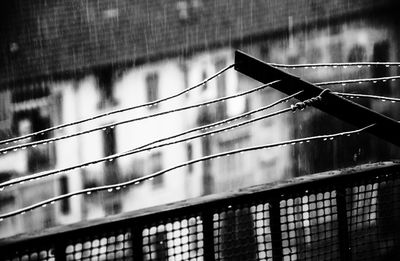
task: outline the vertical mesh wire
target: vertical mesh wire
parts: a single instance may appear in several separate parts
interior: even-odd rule
[[[65,260],[135,260],[164,260],[168,261],[191,260],[204,260],[208,252],[214,252],[208,256],[215,260],[272,260],[274,256],[281,260],[344,260],[347,254],[353,260],[400,260],[400,179],[398,170],[388,170],[384,168],[377,171],[347,178],[344,174],[339,179],[335,177],[328,182],[318,183],[311,182],[299,186],[295,184],[283,190],[274,188],[274,198],[266,191],[252,190],[252,197],[235,196],[221,199],[217,202],[203,203],[202,208],[182,208],[177,211],[163,212],[152,214],[151,219],[141,218],[139,224],[134,218],[117,226],[90,227],[82,231],[77,230],[67,236],[54,234],[53,239],[40,242],[40,238],[31,243],[21,242],[12,244],[10,249],[2,247],[0,260],[13,261],[47,260],[52,261],[57,259],[55,253],[64,254]],[[55,250],[61,240],[64,248]]]

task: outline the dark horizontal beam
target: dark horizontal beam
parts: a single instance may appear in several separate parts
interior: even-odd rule
[[[330,92],[325,92],[321,102],[313,104],[313,106],[325,112],[360,128],[375,124],[375,125],[367,129],[367,131],[395,145],[400,146],[400,123],[392,119],[358,104],[348,100]],[[237,71],[263,83],[268,83],[277,80],[282,80],[270,86],[288,95],[301,91],[303,92],[294,97],[302,101],[319,95],[324,89],[293,75],[274,67],[269,64],[240,51],[236,51],[235,56],[235,68]]]

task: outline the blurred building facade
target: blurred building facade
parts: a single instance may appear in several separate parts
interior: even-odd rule
[[[304,1],[221,1],[199,0],[163,1],[39,1],[35,3],[19,0],[3,9],[1,50],[1,138],[5,139],[114,110],[153,101],[176,93],[196,84],[234,62],[234,49],[242,49],[267,61],[285,63],[399,60],[397,18],[390,11],[396,5],[395,1]],[[276,180],[306,173],[329,166],[339,167],[354,159],[354,151],[349,151],[340,162],[327,164],[327,159],[305,157],[316,150],[308,147],[286,147],[263,152],[240,154],[187,167],[121,191],[100,193],[76,197],[0,222],[0,228],[4,236],[15,233],[109,215],[144,207]],[[312,112],[299,117],[283,116],[236,129],[230,132],[175,145],[68,172],[55,177],[24,184],[2,195],[1,211],[6,212],[57,195],[86,188],[129,180],[196,158],[233,149],[322,133],[333,128],[324,122],[327,118]],[[152,141],[204,124],[231,117],[273,102],[282,96],[273,90],[267,89],[260,92],[218,104],[131,123],[65,140],[2,155],[0,159],[1,181],[44,170],[61,168],[128,150]],[[243,91],[258,86],[251,79],[230,70],[218,78],[197,89],[170,101],[153,106],[110,116],[57,131],[39,139],[62,135],[193,104]],[[331,69],[301,71],[302,76],[314,81],[351,77],[379,76],[387,72],[346,70],[338,73]],[[339,155],[338,143],[322,147],[332,159]],[[383,112],[388,109],[379,103],[371,103],[371,107]],[[331,122],[339,131],[343,126],[336,122]],[[389,95],[395,95],[394,83],[392,87]],[[362,160],[369,160],[356,150]],[[375,148],[373,144],[369,144],[368,149]]]

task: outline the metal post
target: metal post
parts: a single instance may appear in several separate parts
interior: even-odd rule
[[[313,106],[342,120],[352,124],[360,128],[375,124],[375,125],[367,129],[367,131],[381,138],[400,147],[400,123],[392,119],[353,102],[338,96],[330,92],[325,92],[323,96],[322,102],[313,104]],[[318,96],[324,90],[313,84],[303,80],[298,77],[285,72],[240,51],[236,51],[235,56],[235,69],[240,72],[263,83],[268,83],[277,80],[282,80],[270,86],[289,95],[302,91],[302,93],[295,96],[299,100],[303,101],[310,98]]]
[[[66,247],[67,247],[66,243],[62,240],[56,240],[56,243],[54,247],[54,256],[56,261],[66,261]]]
[[[270,204],[269,212],[270,216],[271,240],[272,242],[272,251],[273,261],[282,261],[283,259],[282,237],[281,231],[280,210],[280,202],[278,198],[276,198],[272,200],[271,199]]]
[[[337,212],[338,218],[338,234],[339,246],[340,256],[341,260],[345,261],[349,261],[352,259],[351,256],[351,252],[349,240],[348,223],[347,217],[346,200],[346,190],[343,186],[342,188],[337,188],[336,193]]]
[[[131,240],[132,244],[133,260],[135,261],[144,260],[143,253],[143,235],[142,237],[143,230],[143,226],[139,223],[134,223],[132,228],[131,233],[132,238]]]
[[[204,252],[204,260],[207,261],[211,261],[215,260],[214,245],[214,239],[213,230],[214,232],[213,223],[213,217],[212,212],[208,211],[202,215],[203,224],[203,228]]]

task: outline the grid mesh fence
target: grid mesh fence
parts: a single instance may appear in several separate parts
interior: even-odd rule
[[[115,260],[133,260],[132,254],[132,250],[131,233],[125,230],[118,230],[98,235],[88,236],[84,236],[75,240],[69,241],[65,249],[65,255],[67,261],[79,260],[86,261]]]
[[[54,249],[52,248],[48,249],[40,248],[27,248],[23,249],[17,250],[11,255],[6,253],[0,254],[0,255],[2,259],[0,260],[13,261],[55,261]]]
[[[399,202],[400,184],[400,178],[397,173],[385,172],[380,175],[356,182],[353,186],[346,188],[347,206],[347,214],[349,222],[349,234],[351,238],[350,245],[353,260],[378,260],[384,256],[386,261],[399,258],[398,251],[400,235],[399,236],[400,206]]]
[[[258,247],[264,250],[259,254],[265,257],[268,251],[268,247],[271,251],[271,245],[268,246],[268,226],[270,224],[264,224],[265,221],[268,222],[268,218],[264,215],[268,215],[268,205],[258,205],[258,212],[256,205],[245,205],[228,206],[220,212],[214,214],[213,216],[214,244],[215,260],[255,260],[258,252]],[[257,243],[257,232],[260,240],[260,247]]]
[[[143,238],[143,260],[203,260],[202,257],[204,253],[203,242],[203,222],[200,215],[192,215],[171,219],[165,221],[163,220],[145,227],[142,234]]]
[[[338,235],[337,206],[335,189],[323,188],[322,190],[311,193],[306,190],[304,195],[300,195],[280,201],[280,206],[283,255],[285,260],[338,260],[338,250],[339,246]],[[327,189],[329,190],[324,192]]]
[[[160,207],[144,214],[135,215],[113,221],[59,233],[54,233],[34,238],[20,239],[0,244],[1,260],[11,261],[34,260],[86,260],[160,260],[164,261],[193,260],[359,260],[399,260],[400,238],[400,165],[395,163],[384,165],[375,165],[343,172],[335,175],[317,175],[274,186],[260,186],[229,195],[222,195],[209,200],[186,201],[183,205],[169,205],[167,210]]]

